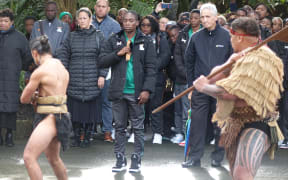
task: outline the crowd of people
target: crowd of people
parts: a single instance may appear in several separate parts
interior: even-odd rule
[[[69,12],[58,13],[57,3],[49,0],[45,5],[45,20],[38,20],[32,16],[24,18],[25,36],[15,29],[13,12],[9,9],[0,9],[0,71],[2,75],[0,79],[0,145],[14,146],[12,130],[16,130],[16,115],[19,105],[19,78],[21,70],[25,70],[28,85],[22,93],[21,103],[29,103],[34,91],[39,91],[39,98],[49,96],[61,95],[61,101],[53,104],[48,100],[37,101],[36,115],[39,119],[34,125],[34,131],[25,149],[24,160],[30,176],[39,177],[42,175],[33,173],[33,169],[38,169],[37,157],[46,149],[46,155],[53,167],[57,177],[65,178],[62,161],[58,165],[53,162],[59,160],[59,141],[65,148],[68,142],[72,147],[89,147],[95,133],[100,130],[104,135],[104,141],[114,142],[114,150],[116,157],[116,164],[111,171],[118,172],[126,169],[127,163],[125,151],[126,141],[134,143],[134,151],[131,156],[130,172],[139,172],[144,151],[145,132],[151,128],[153,135],[152,144],[161,144],[164,139],[188,148],[188,160],[181,165],[185,168],[201,166],[201,159],[204,153],[205,144],[214,142],[215,148],[211,155],[211,166],[220,167],[226,151],[229,160],[232,176],[241,176],[241,169],[238,160],[242,157],[235,152],[236,142],[222,137],[221,125],[214,122],[216,109],[216,102],[224,96],[217,94],[218,86],[225,88],[225,100],[234,100],[237,105],[244,103],[235,99],[234,95],[250,103],[249,99],[229,90],[237,87],[228,87],[222,80],[209,90],[208,80],[200,75],[206,76],[218,66],[230,61],[236,61],[240,58],[232,55],[257,44],[288,25],[288,18],[273,17],[268,5],[260,3],[253,8],[248,5],[238,8],[231,4],[231,12],[226,14],[218,14],[216,5],[199,3],[197,7],[189,12],[182,12],[176,21],[161,16],[161,12],[165,10],[160,2],[151,14],[141,17],[134,11],[121,7],[114,19],[110,13],[109,0],[96,0],[93,14],[89,8],[83,7],[76,12],[75,17]],[[274,84],[282,91],[280,95],[276,92],[271,106],[266,108],[270,111],[277,105],[280,116],[278,123],[284,137],[279,147],[288,149],[287,79],[288,44],[281,41],[270,41],[267,46],[282,60],[282,70],[274,70],[280,74],[283,70],[281,84]],[[56,127],[48,123],[50,117],[44,109],[48,106],[67,108],[71,117],[72,142],[58,133],[61,129],[58,121],[60,112],[66,114],[67,110],[55,111]],[[153,114],[152,110],[178,95],[194,83],[197,90],[186,95],[163,111]],[[47,143],[35,151],[38,138],[41,129],[40,122],[45,123],[52,129],[43,142],[54,142],[53,136],[63,137],[49,147]],[[69,80],[63,89],[67,89],[67,99],[61,88],[51,85],[61,80],[65,85],[64,71],[69,72]],[[52,64],[48,59],[60,59],[65,71],[55,62],[55,69],[51,68]],[[247,172],[246,177],[254,177],[259,166]],[[191,108],[191,124],[187,128],[188,112]],[[263,153],[267,150],[268,142],[263,140]],[[44,111],[45,116],[37,116],[39,108]],[[3,128],[7,129],[4,142],[1,131]],[[66,134],[70,124],[63,124]],[[260,133],[255,138],[268,138]],[[265,131],[257,124],[254,128]],[[247,135],[254,132],[241,130]],[[236,72],[230,69],[227,76]],[[272,56],[270,51],[266,50],[268,55]],[[185,138],[190,139],[185,145]],[[231,145],[230,150],[225,142]],[[47,73],[35,79],[40,74]],[[242,140],[239,146],[246,142]]]

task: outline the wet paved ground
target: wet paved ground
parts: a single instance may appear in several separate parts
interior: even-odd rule
[[[82,179],[85,180],[95,179],[102,180],[180,180],[231,180],[229,174],[227,161],[224,161],[222,168],[212,168],[210,165],[210,153],[212,150],[212,146],[207,146],[202,162],[202,168],[184,169],[180,166],[183,159],[183,148],[166,141],[164,141],[162,145],[153,145],[149,140],[145,144],[145,154],[142,163],[142,171],[138,174],[130,174],[128,171],[126,172],[116,174],[111,172],[111,168],[115,163],[113,152],[113,144],[111,143],[104,142],[99,139],[94,140],[90,148],[72,148],[61,155],[68,171],[69,179],[74,180]],[[19,141],[16,141],[16,146],[12,148],[7,148],[0,145],[0,180],[19,180],[28,179],[27,174],[22,159],[22,155],[26,140]],[[288,180],[288,150],[279,150],[276,155],[276,159],[272,161],[266,156],[264,157],[262,165],[257,174],[256,180]],[[53,172],[45,158],[46,157],[42,155],[39,160],[40,165],[43,171],[44,179],[51,180],[55,179]],[[127,151],[128,167],[130,164],[130,155],[133,149],[133,144],[128,144]]]

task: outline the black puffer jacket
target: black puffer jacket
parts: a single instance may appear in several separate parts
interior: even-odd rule
[[[67,92],[69,96],[78,100],[85,101],[93,100],[100,94],[100,90],[98,87],[98,77],[106,77],[108,69],[100,69],[97,64],[98,64],[101,45],[104,41],[104,37],[102,33],[98,31],[92,26],[90,26],[90,29],[78,29],[74,32],[71,33],[65,41],[61,49],[57,50],[56,57],[60,59],[68,71],[70,75],[70,79],[68,88]]]
[[[149,91],[151,95],[155,88],[156,76],[156,65],[157,59],[155,47],[150,37],[145,37],[142,32],[138,31],[133,45],[131,48],[133,57],[133,66],[135,89],[135,98],[137,99],[142,91]],[[126,44],[126,39],[124,35],[124,31],[123,30],[118,33],[111,36],[102,48],[100,57],[99,66],[105,68],[112,67],[112,72],[111,81],[108,98],[112,101],[117,100],[122,98],[125,84],[126,80],[127,62],[125,59],[125,56],[120,57],[116,55]]]
[[[17,112],[19,104],[19,78],[21,69],[27,70],[29,65],[33,62],[28,42],[25,36],[17,31],[13,27],[6,32],[0,32],[0,91],[0,112]]]
[[[176,76],[176,81],[174,81],[178,84],[187,84],[185,60],[184,61],[184,56],[189,39],[189,31],[191,27],[191,25],[187,25],[180,31],[175,45],[174,58],[176,67],[175,67],[177,71]]]
[[[157,56],[156,69],[156,86],[159,87],[165,86],[166,80],[166,76],[164,72],[164,69],[168,67],[170,60],[171,55],[169,43],[168,39],[166,34],[162,32],[157,35],[155,44]]]

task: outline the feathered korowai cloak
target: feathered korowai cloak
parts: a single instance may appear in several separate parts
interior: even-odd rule
[[[263,46],[257,50],[251,52],[246,55],[235,63],[228,77],[224,79],[217,81],[216,85],[223,87],[228,93],[236,96],[245,101],[248,105],[247,107],[239,108],[234,107],[234,102],[225,100],[218,99],[216,112],[213,117],[213,122],[217,122],[218,126],[222,129],[220,144],[225,147],[230,166],[233,169],[237,147],[237,137],[246,123],[252,122],[263,121],[263,119],[271,117],[273,114],[277,114],[277,103],[280,98],[281,91],[283,91],[282,80],[283,82],[283,64],[280,58],[279,58],[267,47]],[[275,143],[277,143],[279,139],[284,139],[276,121],[275,115],[272,116],[274,117],[269,120],[268,125],[270,126],[271,138],[271,147],[275,147]],[[270,148],[270,156],[273,160],[274,157],[274,148]]]

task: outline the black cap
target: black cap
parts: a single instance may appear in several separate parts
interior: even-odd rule
[[[179,20],[180,22],[186,20],[188,20],[189,22],[190,17],[190,13],[188,12],[184,12],[179,15]]]

